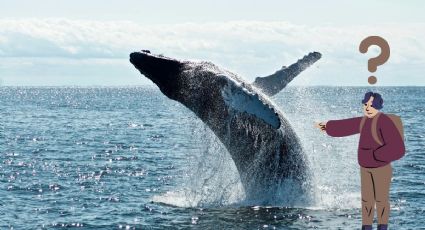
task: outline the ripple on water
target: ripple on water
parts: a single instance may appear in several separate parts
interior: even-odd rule
[[[358,99],[368,88],[308,87],[289,87],[272,99],[281,107],[299,135],[311,162],[317,185],[315,192],[319,203],[315,206],[302,208],[253,206],[244,204],[234,184],[225,189],[223,181],[234,181],[234,175],[228,169],[232,163],[222,146],[207,138],[208,129],[187,109],[164,96],[154,87],[100,88],[42,88],[0,87],[0,198],[0,228],[30,229],[47,228],[118,229],[165,229],[169,228],[222,229],[333,229],[356,229],[361,221],[359,207],[359,182],[355,151],[357,142],[356,137],[335,140],[316,133],[310,126],[315,120],[334,119],[360,115]],[[396,88],[379,88],[386,100],[385,112],[393,112],[401,115],[405,124],[408,153],[401,161],[394,163],[394,178],[391,193],[391,226],[415,229],[425,226],[425,220],[416,217],[425,215],[425,195],[422,190],[425,180],[424,147],[423,100],[425,96],[425,88]],[[174,194],[181,191],[192,193],[188,196]],[[407,98],[401,107],[399,98]],[[233,203],[222,202],[233,199]]]

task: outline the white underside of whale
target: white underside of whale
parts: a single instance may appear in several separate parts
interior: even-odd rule
[[[226,105],[236,111],[241,113],[245,112],[263,120],[265,122],[271,125],[273,128],[278,129],[280,126],[280,122],[278,114],[270,107],[260,99],[259,95],[255,93],[249,92],[246,88],[238,86],[236,82],[232,81],[228,81],[228,83],[222,90],[222,96]]]

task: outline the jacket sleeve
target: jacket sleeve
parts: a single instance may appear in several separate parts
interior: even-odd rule
[[[355,117],[357,118],[352,118],[340,120],[331,120],[326,123],[326,132],[329,136],[336,137],[342,137],[357,134],[361,131],[359,131],[360,127],[360,124],[362,117]]]
[[[404,156],[405,152],[405,147],[404,142],[398,130],[392,120],[388,116],[383,116],[379,123],[380,123],[378,131],[378,134],[380,134],[383,140],[384,144],[373,152],[375,158],[380,161],[389,162],[399,159]]]

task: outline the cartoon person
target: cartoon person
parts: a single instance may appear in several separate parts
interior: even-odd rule
[[[403,131],[400,118],[391,114],[385,114],[379,111],[383,106],[383,100],[380,94],[371,92],[367,92],[362,100],[364,116],[340,120],[330,120],[326,122],[317,123],[315,126],[333,137],[342,137],[360,133],[358,149],[358,162],[360,166],[361,184],[362,222],[362,229],[371,230],[376,206],[378,225],[378,230],[387,230],[390,211],[389,192],[392,174],[391,162],[399,159],[405,155],[405,147],[403,139]]]

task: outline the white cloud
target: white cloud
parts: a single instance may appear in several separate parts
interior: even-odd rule
[[[392,49],[391,57],[386,66],[403,66],[415,68],[425,65],[425,24],[415,24],[403,25],[399,24],[376,26],[352,26],[348,27],[336,26],[308,26],[292,24],[285,22],[237,21],[223,23],[190,23],[170,25],[143,26],[129,21],[98,21],[55,19],[1,19],[0,24],[0,59],[17,58],[42,58],[37,62],[42,65],[44,60],[49,59],[49,63],[56,58],[66,58],[82,60],[89,59],[127,59],[130,52],[142,49],[149,49],[153,52],[175,57],[187,59],[199,59],[210,60],[244,75],[249,78],[273,72],[278,66],[290,64],[307,53],[313,51],[320,51],[324,55],[319,64],[321,69],[314,72],[328,72],[335,74],[351,67],[361,70],[366,70],[367,59],[377,54],[379,49],[375,49],[366,55],[362,54],[358,51],[358,46],[362,39],[370,35],[379,35],[387,39]],[[58,65],[67,65],[58,59]],[[5,68],[6,63],[2,62],[0,69]],[[97,65],[96,61],[92,61],[92,65]],[[365,71],[359,74],[369,74]],[[73,71],[69,67],[66,71]],[[308,76],[305,81],[309,83]]]

